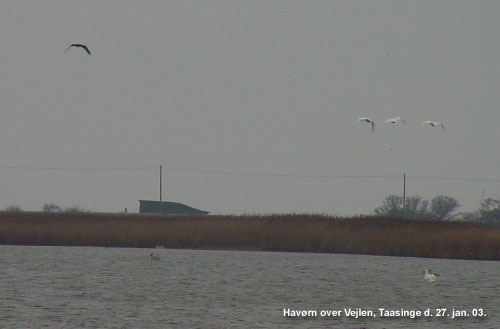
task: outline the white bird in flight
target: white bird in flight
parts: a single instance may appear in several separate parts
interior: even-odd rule
[[[391,123],[395,124],[396,123],[401,122],[406,125],[407,125],[407,123],[403,118],[399,117],[393,117],[395,118],[390,118],[384,121],[387,123]]]
[[[375,124],[372,120],[367,117],[363,117],[359,118],[356,122],[362,122],[360,121],[366,122],[371,124],[372,132],[373,133],[375,128]]]
[[[422,125],[423,126],[427,124],[433,127],[441,126],[441,127],[444,131],[445,129],[444,125],[440,122],[432,121],[424,121]]]

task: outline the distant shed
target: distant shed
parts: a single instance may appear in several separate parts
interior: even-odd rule
[[[140,204],[139,212],[141,213],[160,214],[177,215],[192,216],[208,215],[211,212],[196,209],[181,203],[173,202],[159,201],[143,200],[139,200]]]

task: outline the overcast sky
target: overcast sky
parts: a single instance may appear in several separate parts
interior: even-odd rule
[[[0,167],[69,168],[163,168],[163,199],[182,203],[218,214],[305,212],[350,215],[372,212],[387,195],[403,193],[403,175],[454,178],[499,179],[500,149],[500,1],[309,1],[299,0],[245,1],[241,0],[117,1],[30,1],[8,0],[0,2]],[[115,170],[36,170],[0,168],[0,209],[16,204],[27,210],[41,210],[44,203],[53,202],[63,207],[75,205],[94,211],[138,211],[138,199],[159,199],[159,169]],[[500,198],[500,182],[461,181],[411,177],[407,179],[407,194],[430,199],[439,194],[454,196],[462,205],[460,211],[477,210],[482,196]],[[401,115],[409,124],[384,125],[386,119]],[[90,57],[80,47],[64,51],[71,43],[86,43],[92,52]],[[376,121],[375,133],[371,133],[369,124],[355,121],[365,115]],[[424,120],[442,121],[446,129],[421,126]],[[176,169],[243,173],[239,175],[183,171]],[[395,177],[299,177],[304,176],[399,176]]]

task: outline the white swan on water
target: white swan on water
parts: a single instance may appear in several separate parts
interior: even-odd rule
[[[428,269],[424,270],[424,280],[427,282],[432,282],[436,280],[436,276],[441,276],[437,273],[433,273],[432,270]]]

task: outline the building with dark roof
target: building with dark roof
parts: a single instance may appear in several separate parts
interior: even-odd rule
[[[172,215],[195,216],[206,215],[211,212],[196,209],[181,203],[174,202],[160,201],[143,200],[139,200],[140,204],[139,212],[147,214],[161,214]]]

